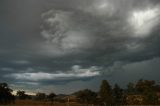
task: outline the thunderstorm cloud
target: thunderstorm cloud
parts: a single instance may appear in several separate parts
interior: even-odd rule
[[[15,90],[24,89],[30,92],[44,91],[45,92],[54,90],[55,92],[62,93],[70,93],[80,89],[87,88],[98,90],[98,87],[102,79],[107,79],[113,84],[116,82],[123,86],[129,82],[142,78],[151,79],[158,81],[160,80],[158,76],[159,72],[160,56],[160,4],[159,0],[33,0],[16,0],[12,1],[8,0],[0,0],[0,73],[1,81],[9,83]]]

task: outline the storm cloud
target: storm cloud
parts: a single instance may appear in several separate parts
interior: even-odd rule
[[[112,84],[117,82],[122,86],[127,83],[136,79],[143,78],[156,79],[154,80],[159,81],[157,75],[160,68],[158,64],[160,61],[159,57],[160,55],[160,2],[156,0],[83,0],[29,0],[25,1],[19,0],[12,1],[6,0],[2,0],[0,3],[0,57],[0,73],[1,81],[10,83],[14,89],[25,89],[31,92],[35,89],[42,91],[50,91],[55,90],[56,92],[69,93],[76,90],[86,88],[90,88],[97,91],[99,84],[102,79],[108,79]],[[43,87],[39,89],[43,85],[47,86],[49,89]],[[70,86],[75,83],[78,87],[74,86]],[[140,72],[142,76],[135,74]],[[31,87],[27,87],[27,85],[32,85]],[[150,77],[148,75],[152,73]],[[67,84],[68,90],[66,87]]]

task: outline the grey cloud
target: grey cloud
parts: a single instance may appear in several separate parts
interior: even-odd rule
[[[14,69],[12,68],[4,67],[0,69],[2,71],[6,71],[11,72],[9,71],[14,71]]]
[[[100,70],[101,68],[94,66],[91,67],[86,69],[82,68],[80,68],[82,67],[78,65],[74,65],[73,67],[72,65],[71,71],[64,72],[58,71],[54,73],[47,73],[42,71],[36,72],[29,72],[29,71],[21,73],[15,73],[4,76],[6,77],[13,78],[17,80],[22,80],[26,81],[24,80],[34,81],[49,80],[66,80],[70,79],[73,80],[77,78],[80,79],[90,77],[99,76],[100,74]]]
[[[102,78],[107,79],[113,83],[116,80],[122,84],[125,79],[132,81],[135,76],[136,80],[140,77],[146,78],[151,71],[156,62],[155,70],[158,70],[157,61],[160,59],[154,60],[155,57],[159,58],[160,54],[160,36],[159,31],[160,21],[160,17],[159,13],[160,9],[160,2],[156,0],[100,0],[37,0],[34,1],[30,0],[25,1],[19,0],[11,1],[7,0],[5,1],[0,1],[0,24],[0,67],[0,76],[2,81],[6,81],[10,83],[14,83],[16,85],[21,85],[25,88],[27,84],[31,83],[33,88],[27,88],[30,90],[37,87],[34,86],[35,81],[19,81],[21,79],[15,79],[16,75],[23,75],[23,77],[34,75],[36,77],[41,74],[51,76],[51,78],[41,78],[41,80],[37,86],[41,86],[41,84],[45,84],[48,86],[51,84],[60,84],[53,88],[56,89],[63,87],[63,84],[67,84],[71,88],[71,83],[80,83],[79,88],[89,87],[86,84],[92,84],[97,88],[98,84]],[[78,74],[74,71],[77,70],[85,71],[82,73],[78,71],[80,75],[86,74],[92,67],[100,75],[98,76],[89,78],[84,77],[76,78],[72,75]],[[52,79],[59,71],[58,75],[64,74],[60,77],[64,80],[58,81]],[[156,77],[153,76],[157,75],[158,71],[153,71],[151,79]],[[143,76],[136,77],[137,73],[141,73]],[[12,77],[5,77],[6,75],[13,76]],[[145,65],[149,68],[144,69]],[[96,78],[96,84],[93,84]],[[76,63],[78,66],[73,67]],[[143,64],[143,68],[139,66]],[[142,71],[147,69],[149,71]],[[71,78],[69,80],[66,76]],[[122,80],[123,81],[119,81],[118,78]],[[129,77],[133,75],[133,78]],[[157,76],[156,80],[159,80]],[[70,92],[68,88],[67,92]],[[90,71],[91,73],[95,72]]]
[[[118,18],[114,18],[115,15],[112,16],[112,18],[106,18],[104,21],[103,19],[88,15],[85,11],[81,10],[81,11],[76,10],[77,13],[73,12],[75,11],[69,11],[69,13],[71,12],[73,16],[68,18],[73,20],[69,23],[75,23],[77,29],[79,27],[86,30],[86,31],[92,33],[90,34],[84,35],[86,36],[90,38],[89,43],[89,45],[82,42],[81,38],[83,35],[79,35],[80,37],[73,39],[73,41],[77,41],[75,40],[77,39],[81,40],[81,43],[75,42],[72,43],[72,39],[68,41],[71,43],[65,43],[65,46],[70,45],[71,45],[70,48],[73,44],[76,49],[75,50],[80,49],[78,48],[81,44],[83,48],[84,47],[83,45],[84,43],[86,48],[87,47],[89,48],[86,50],[81,49],[87,53],[85,54],[92,52],[91,55],[92,55],[98,51],[98,52],[96,55],[100,53],[112,54],[115,52],[120,53],[118,52],[125,51],[130,45],[135,47],[132,48],[136,48],[136,46],[140,46],[143,45],[143,43],[139,43],[140,45],[132,45],[135,44],[138,42],[140,42],[143,40],[140,38],[134,38],[133,39],[134,35],[127,27],[129,27],[125,21],[123,20],[127,18],[127,17],[123,19],[123,17],[121,16],[116,17]],[[49,33],[51,32],[50,30],[46,32],[51,34],[50,35],[50,37],[53,36],[55,41],[58,42],[58,45],[63,45],[63,39],[65,39],[65,37],[60,37],[61,36],[66,36],[66,34],[65,33],[61,33],[59,37],[56,37],[55,36],[57,35],[53,34],[58,31],[54,31],[56,28],[49,26],[49,29],[53,30],[53,32],[54,33]],[[59,51],[56,49],[54,50],[53,45],[55,46],[56,44],[51,44],[49,48],[49,46],[47,46],[51,53],[51,54],[55,54],[52,51]],[[75,27],[71,29],[69,28],[67,30],[67,31],[71,31],[75,30]],[[61,39],[62,41],[57,41],[56,39]],[[70,27],[72,27],[73,26],[69,24],[68,27]],[[68,23],[68,21],[62,20],[64,21]],[[78,44],[78,47],[76,47],[76,44]],[[64,54],[67,51],[63,51]],[[60,51],[59,54],[63,52],[61,51]],[[69,15],[65,15],[65,16],[69,17],[68,16]],[[71,53],[72,53],[75,51],[73,50]],[[51,40],[53,40],[53,39],[48,38]],[[121,3],[117,3],[120,4],[121,6]],[[55,9],[50,10],[51,11]],[[103,1],[106,2],[108,1]],[[128,3],[127,1],[126,4]],[[64,26],[66,25],[61,25]],[[42,34],[45,35],[47,34]],[[142,38],[145,39],[147,38]]]
[[[11,62],[13,62],[13,63],[21,65],[30,64],[30,62],[26,60],[16,60]]]
[[[123,70],[118,71],[115,73],[109,78],[110,82],[115,83],[121,83],[123,87],[126,87],[127,83],[130,82],[134,82],[142,78],[142,79],[146,79],[158,81],[159,84],[159,65],[160,59],[155,57],[156,58],[152,58],[152,59],[139,62],[136,62],[125,64],[121,66]],[[115,80],[112,80],[113,79]]]

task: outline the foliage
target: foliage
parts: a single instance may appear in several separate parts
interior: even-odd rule
[[[139,93],[143,93],[146,89],[150,88],[153,89],[155,85],[155,81],[151,80],[152,81],[140,79],[137,83],[136,86],[136,88]]]
[[[144,104],[148,105],[146,104],[154,105],[158,103],[158,96],[157,96],[155,91],[154,90],[150,88],[146,88],[143,93],[144,99]]]
[[[123,92],[123,88],[122,90],[118,84],[115,84],[115,85],[113,89],[113,94],[114,100],[114,104],[121,104],[122,102]]]
[[[80,91],[76,93],[77,97],[78,98],[80,103],[89,104],[89,103],[92,104],[95,102],[97,95],[96,93],[88,89],[86,89],[81,91]]]
[[[46,94],[44,93],[40,93],[39,91],[36,95],[36,100],[45,100],[46,98]]]
[[[24,100],[22,99],[27,99],[29,96],[24,92],[26,91],[19,91],[21,90],[17,91],[17,94],[18,98]]]
[[[56,94],[54,93],[50,93],[47,97],[48,100],[50,101],[54,101],[54,99],[56,96]]]
[[[134,94],[135,92],[135,87],[134,83],[130,83],[132,82],[128,83],[127,88],[127,93],[130,94]]]
[[[15,99],[15,98],[12,94],[12,89],[9,88],[7,83],[0,83],[0,104],[6,104],[13,103]]]
[[[105,80],[103,80],[100,87],[99,95],[102,102],[106,105],[111,105],[113,102],[112,91],[111,87],[107,81]]]
[[[101,105],[101,104],[105,106],[110,105],[159,105],[160,103],[160,85],[157,85],[155,81],[151,80],[145,80],[141,79],[135,83],[130,83],[127,85],[127,89],[123,89],[117,84],[114,85],[113,90],[112,87],[108,82],[107,80],[103,80],[101,84],[100,89],[98,93],[92,91],[88,89],[85,89],[77,92],[72,95],[67,95],[69,96],[67,98],[66,95],[62,96],[57,96],[57,99],[55,93],[51,93],[48,95],[47,95],[44,93],[37,93],[34,98],[39,101],[35,101],[38,103],[40,102],[46,104],[50,104],[50,106],[57,104],[58,106],[57,102],[67,102],[69,97],[74,96],[74,103],[78,103],[76,102],[79,101],[79,103],[86,105],[95,104]],[[12,94],[12,89],[9,88],[7,84],[8,83],[0,83],[0,104],[7,104],[13,102],[14,102],[14,97]],[[25,91],[17,91],[17,95],[19,99],[16,100],[23,101],[27,101],[29,96],[26,93],[25,95]]]

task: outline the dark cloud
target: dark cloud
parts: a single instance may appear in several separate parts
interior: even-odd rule
[[[102,79],[107,79],[113,83],[118,82],[124,86],[123,81],[127,82],[132,81],[141,77],[144,78],[148,78],[149,72],[150,74],[154,65],[154,71],[150,79],[160,80],[156,76],[160,67],[158,67],[160,52],[160,37],[159,33],[160,19],[160,4],[158,0],[147,0],[143,1],[135,0],[78,0],[29,0],[25,1],[19,0],[12,1],[6,0],[2,0],[0,3],[0,27],[0,73],[1,81],[3,81],[11,83],[15,89],[21,88],[25,88],[31,91],[34,89],[46,91],[53,88],[58,92],[70,92],[82,88],[89,87],[89,84],[97,90],[99,84]],[[49,86],[48,88],[37,89],[43,85]],[[61,87],[67,86],[70,88],[65,90],[60,88]],[[71,84],[75,84],[79,87],[76,88],[76,86],[72,88]],[[72,68],[77,65],[77,70]],[[136,73],[142,73],[138,77]],[[26,87],[28,85],[32,85],[30,88]]]

